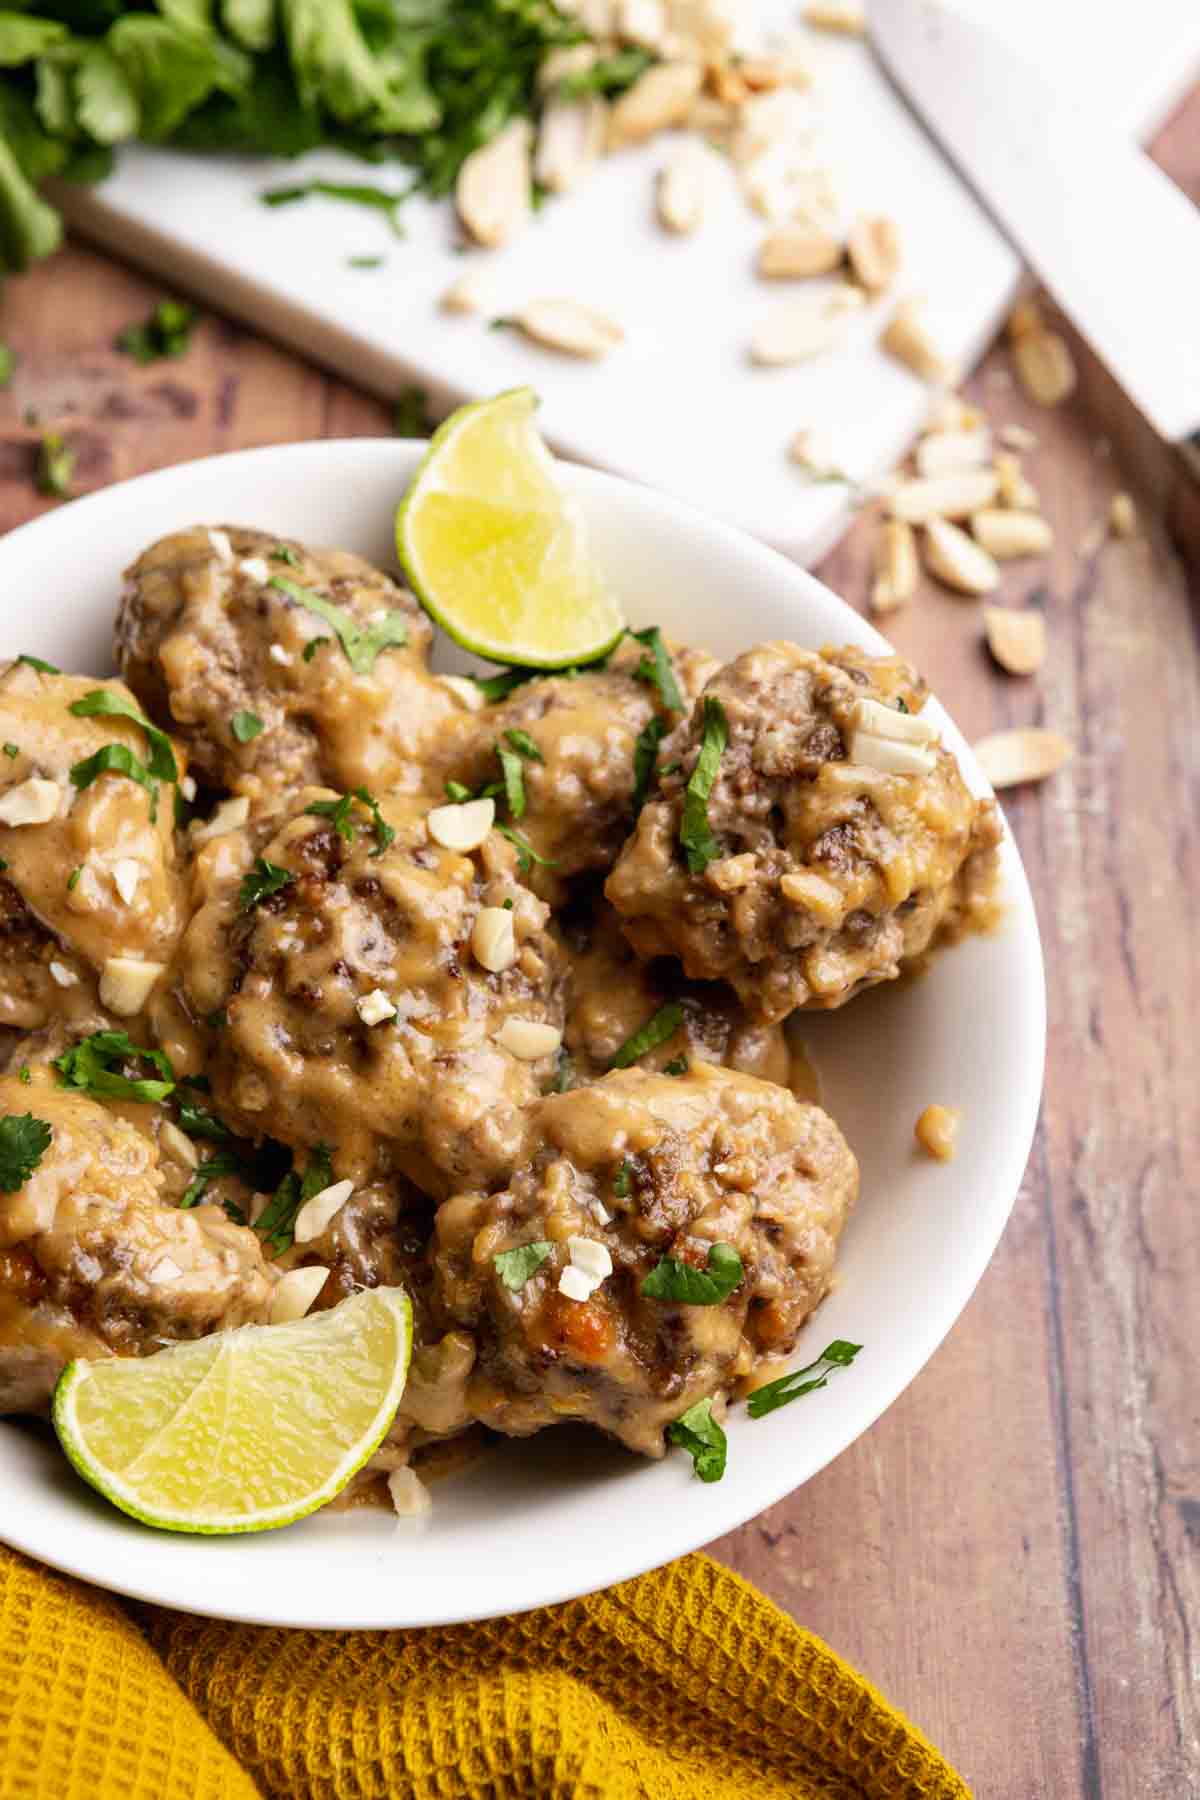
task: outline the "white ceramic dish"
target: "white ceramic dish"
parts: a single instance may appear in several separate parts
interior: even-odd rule
[[[862,1200],[843,1241],[841,1284],[804,1333],[797,1360],[810,1360],[834,1336],[864,1343],[863,1354],[824,1390],[757,1423],[733,1409],[728,1473],[719,1485],[701,1485],[681,1452],[654,1465],[574,1430],[509,1444],[436,1489],[433,1519],[422,1535],[379,1510],[326,1514],[285,1530],[247,1538],[203,1539],[155,1533],[113,1510],[77,1479],[46,1433],[27,1424],[0,1424],[0,1536],[33,1556],[115,1590],[205,1614],[285,1625],[387,1628],[449,1622],[524,1609],[593,1591],[717,1538],[811,1477],[866,1429],[912,1380],[963,1309],[1000,1236],[1024,1169],[1040,1097],[1045,1033],[1043,970],[1033,906],[1015,847],[1003,846],[1008,912],[1001,930],[943,954],[923,981],[870,992],[842,1013],[803,1021],[829,1104],[862,1162]],[[0,543],[0,587],[6,596],[0,653],[30,650],[73,670],[106,671],[120,571],[150,539],[195,520],[243,522],[391,560],[391,511],[419,455],[413,444],[375,440],[313,443],[245,452],[175,467],[81,500],[16,532]],[[877,633],[815,580],[747,537],[651,491],[593,471],[564,467],[563,478],[586,508],[596,547],[635,624],[653,622],[728,656],[765,637],[884,646]],[[964,1107],[966,1121],[958,1160],[941,1166],[913,1153],[912,1122],[931,1099]],[[986,788],[958,732],[942,720],[973,786]]]

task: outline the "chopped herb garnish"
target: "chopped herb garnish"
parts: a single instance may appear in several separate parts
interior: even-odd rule
[[[335,640],[325,637],[311,639],[305,646],[302,653],[302,658],[305,663],[311,662],[322,645],[331,643]]]
[[[165,299],[154,308],[146,321],[128,326],[119,333],[114,346],[122,353],[129,355],[140,365],[145,366],[162,359],[182,357],[187,350],[196,321],[196,310],[189,304],[173,299]]]
[[[575,1084],[575,1071],[572,1059],[565,1050],[560,1050],[553,1089],[557,1093],[563,1093],[571,1090]]]
[[[7,859],[0,858],[0,872],[6,871],[9,867]]]
[[[553,868],[558,866],[557,862],[542,855],[519,833],[511,827],[502,823],[497,823],[493,828],[511,842],[517,850],[519,871],[526,874],[533,864]]]
[[[700,752],[686,786],[679,840],[686,854],[689,870],[694,874],[701,873],[721,852],[719,843],[709,827],[708,801],[728,738],[727,720],[722,703],[713,696],[705,696],[703,702],[703,735]]]
[[[6,343],[0,343],[0,390],[9,386],[16,367],[18,359],[15,352]]]
[[[679,1077],[688,1073],[689,1065],[686,1056],[679,1056],[671,1060],[664,1066],[663,1073],[668,1076]]]
[[[908,714],[910,710],[902,697],[898,697],[897,702],[897,710],[904,714]]]
[[[540,763],[544,762],[544,758],[537,744],[527,732],[517,727],[505,731],[504,735],[507,743],[523,758]]]
[[[610,1068],[619,1069],[630,1067],[646,1054],[668,1040],[682,1024],[684,1015],[682,1004],[673,1000],[662,1007],[621,1045],[611,1061]]]
[[[385,258],[378,255],[357,255],[347,258],[347,266],[359,270],[373,270],[384,266]]]
[[[396,833],[383,817],[378,802],[365,787],[360,786],[334,800],[322,800],[314,802],[306,809],[307,814],[329,818],[336,832],[348,845],[354,842],[355,828],[352,815],[354,803],[359,801],[372,815],[372,828],[376,841],[376,848],[370,853],[373,858],[382,855],[394,839]]]
[[[410,386],[401,391],[393,407],[392,428],[395,435],[404,438],[426,438],[432,435],[436,426],[429,413],[427,391],[418,386]]]
[[[611,96],[631,86],[655,61],[653,54],[642,47],[630,46],[598,58],[586,68],[567,75],[557,84],[556,96],[564,101],[581,99],[593,95]]]
[[[302,1206],[332,1182],[331,1153],[327,1145],[319,1144],[313,1150],[302,1178],[294,1168],[283,1177],[267,1206],[252,1228],[266,1241],[267,1245],[277,1256],[292,1246],[294,1222]]]
[[[301,567],[302,558],[290,546],[280,543],[272,547],[268,554],[270,560],[280,562],[293,567]]]
[[[656,714],[647,724],[639,734],[635,744],[633,769],[634,775],[633,808],[635,816],[641,811],[653,780],[658,747],[668,728],[666,721]]]
[[[35,486],[40,493],[54,498],[67,499],[72,497],[71,488],[77,457],[75,450],[69,447],[60,433],[46,433],[40,440],[35,478]]]
[[[208,1160],[200,1163],[179,1202],[180,1209],[189,1209],[201,1201],[213,1179],[225,1175],[242,1173],[242,1166],[238,1157],[230,1152],[223,1152]]]
[[[454,803],[461,804],[473,799],[472,790],[460,782],[448,778],[444,784],[444,790],[449,800]]]
[[[153,823],[157,816],[158,784],[145,766],[125,744],[111,743],[103,746],[91,756],[73,765],[70,770],[70,780],[81,791],[89,787],[102,773],[111,772],[125,775],[146,789],[150,797],[150,818]]]
[[[251,869],[244,877],[239,888],[239,912],[248,912],[268,898],[292,884],[295,878],[291,871],[273,864],[259,855]]]
[[[219,1141],[227,1140],[231,1135],[228,1127],[210,1110],[194,1100],[179,1098],[179,1126],[188,1136]]]
[[[471,675],[467,678],[476,683],[486,702],[493,703],[502,700],[517,687],[531,680],[544,676],[546,671],[533,668],[513,667],[491,676]]]
[[[262,203],[270,207],[278,207],[299,202],[311,197],[322,197],[375,210],[383,214],[397,237],[403,237],[404,233],[398,217],[398,209],[413,191],[413,187],[397,192],[368,184],[331,182],[323,179],[312,179],[304,183],[265,190],[258,195]]]
[[[161,1102],[175,1091],[176,1083],[173,1068],[167,1056],[160,1050],[136,1046],[124,1031],[107,1030],[91,1034],[54,1061],[52,1065],[58,1072],[64,1086],[100,1097],[154,1103]],[[130,1063],[147,1062],[157,1073],[158,1078],[139,1078],[127,1076],[123,1071]]]
[[[41,673],[56,675],[62,672],[56,665],[27,653],[20,653],[15,660],[19,663],[26,664]]]
[[[52,1138],[52,1129],[46,1122],[28,1113],[23,1115],[6,1115],[0,1118],[0,1191],[10,1193],[18,1191],[37,1167]]]
[[[5,742],[3,746],[3,751],[5,756],[15,759],[20,753],[20,749],[17,744],[10,742]]]
[[[126,718],[142,729],[147,738],[149,753],[147,764],[149,774],[159,780],[174,782],[178,779],[178,769],[169,737],[145,717],[132,701],[108,689],[98,688],[89,691],[67,708],[73,716],[84,717],[105,716]]]
[[[228,1016],[225,1008],[218,1008],[209,1013],[206,1017],[205,1022],[209,1029],[216,1031],[225,1029],[228,1023]]]
[[[686,1261],[672,1257],[664,1257],[641,1283],[643,1297],[683,1304],[704,1306],[721,1304],[741,1282],[744,1272],[740,1257],[732,1245],[717,1242],[709,1248],[706,1269],[701,1269]]]
[[[510,897],[504,900],[502,904],[502,909],[508,911],[512,911],[514,907],[513,899]]]
[[[364,630],[350,614],[326,598],[281,576],[273,576],[269,584],[306,609],[324,618],[333,628],[354,671],[359,674],[370,673],[378,655],[388,647],[404,645],[408,639],[407,625],[403,614],[397,610],[389,611],[380,623]]]
[[[501,765],[506,803],[513,819],[520,819],[524,814],[526,807],[522,757],[514,751],[498,744],[496,752]]]
[[[18,1078],[23,1084],[28,1085],[31,1083],[31,1072],[28,1064],[22,1064],[18,1070]]]
[[[519,1291],[553,1252],[553,1243],[544,1241],[537,1241],[496,1254],[493,1261],[502,1282],[511,1292]]]
[[[727,1458],[727,1437],[721,1426],[712,1416],[712,1397],[704,1397],[666,1428],[667,1440],[685,1449],[692,1456],[695,1473],[702,1481],[710,1483],[720,1480],[725,1473]]]
[[[752,1418],[759,1418],[813,1391],[827,1386],[829,1375],[837,1368],[849,1366],[864,1346],[841,1340],[833,1340],[816,1360],[802,1368],[791,1372],[754,1390],[747,1400],[747,1410]]]
[[[78,885],[80,879],[82,874],[82,865],[77,865],[73,869],[68,877],[66,885],[68,892],[73,892]]]
[[[656,686],[664,705],[671,711],[682,712],[686,710],[686,703],[679,688],[670,654],[658,626],[652,626],[639,631],[632,631],[628,634],[646,647],[650,654],[643,656],[634,672],[635,678]]]
[[[515,317],[507,315],[499,315],[489,320],[487,328],[492,331],[508,330],[517,328],[517,321]]]
[[[258,736],[264,729],[264,723],[257,715],[248,711],[238,711],[233,716],[231,724],[234,737],[240,743],[248,743]]]
[[[621,1198],[629,1197],[631,1190],[633,1170],[630,1162],[627,1158],[619,1166],[614,1176],[612,1186],[614,1195]]]
[[[660,778],[679,772],[682,764],[676,759],[662,766],[659,771]]]

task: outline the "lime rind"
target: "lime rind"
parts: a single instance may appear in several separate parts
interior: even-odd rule
[[[626,623],[588,551],[582,509],[557,486],[554,461],[533,424],[538,401],[531,388],[519,388],[460,408],[437,429],[396,513],[396,542],[401,563],[422,606],[457,644],[488,661],[554,670],[596,661],[620,642]]]
[[[68,1363],[56,1385],[52,1405],[52,1420],[63,1449],[77,1472],[114,1506],[140,1522],[160,1530],[201,1535],[232,1535],[277,1529],[305,1517],[333,1499],[379,1447],[392,1424],[405,1387],[412,1343],[412,1308],[407,1295],[401,1289],[373,1289],[352,1297],[328,1312],[274,1327],[246,1326],[193,1343],[177,1345],[146,1359],[96,1363],[78,1359]],[[133,1372],[166,1357],[212,1349],[206,1370],[187,1392],[181,1394],[181,1405],[168,1420],[158,1416],[150,1420],[153,1437],[175,1428],[213,1375],[223,1370],[226,1382],[232,1381],[234,1359],[254,1351],[245,1347],[250,1334],[270,1334],[277,1344],[281,1334],[310,1337],[321,1321],[364,1305],[389,1307],[396,1327],[395,1353],[387,1386],[381,1394],[372,1419],[314,1486],[273,1506],[207,1515],[202,1508],[172,1509],[149,1505],[134,1483],[98,1461],[79,1422],[79,1403],[87,1385],[117,1370]],[[121,1401],[136,1403],[136,1375],[125,1384],[131,1391]],[[271,1444],[263,1443],[263,1455],[271,1455]]]

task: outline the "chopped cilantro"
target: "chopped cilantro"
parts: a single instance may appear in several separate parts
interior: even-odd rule
[[[688,1059],[684,1056],[675,1057],[665,1065],[662,1072],[667,1076],[678,1077],[687,1074],[689,1068]]]
[[[505,1287],[514,1292],[519,1291],[553,1252],[552,1242],[541,1240],[498,1253],[493,1257],[494,1265]]]
[[[72,892],[78,885],[82,872],[82,865],[77,865],[73,869],[68,877],[66,885],[67,891]]]
[[[471,789],[460,782],[448,778],[444,784],[444,790],[449,800],[454,803],[459,804],[465,803],[473,797]]]
[[[295,878],[291,871],[271,863],[259,855],[250,871],[244,876],[239,888],[239,912],[248,912],[268,898],[292,884]]]
[[[713,1398],[706,1397],[693,1405],[667,1428],[666,1434],[668,1441],[685,1449],[692,1456],[695,1474],[704,1482],[716,1482],[724,1476],[727,1459],[727,1437],[721,1426],[712,1416]]]
[[[384,266],[385,258],[378,255],[355,255],[347,258],[347,266],[359,270],[377,269]]]
[[[648,50],[639,46],[629,46],[597,58],[586,68],[567,75],[557,84],[556,96],[563,101],[577,100],[593,95],[612,96],[631,86],[655,61],[654,55]]]
[[[28,1113],[23,1115],[8,1114],[0,1118],[0,1191],[11,1193],[19,1190],[38,1165],[52,1138],[51,1127],[46,1122]]]
[[[16,368],[18,359],[15,352],[7,344],[0,342],[0,390],[9,386]]]
[[[204,1196],[212,1180],[223,1175],[242,1173],[242,1166],[238,1157],[230,1152],[223,1152],[210,1159],[199,1163],[192,1178],[179,1202],[181,1209],[188,1209],[199,1203]]]
[[[59,433],[45,433],[40,440],[34,484],[40,493],[50,497],[68,499],[72,497],[71,484],[75,469],[77,454]]]
[[[634,774],[633,808],[635,816],[639,813],[647,797],[654,776],[658,747],[668,728],[665,720],[656,715],[650,719],[638,736],[635,744],[633,770]]]
[[[294,1222],[302,1206],[332,1182],[331,1150],[325,1144],[319,1144],[314,1148],[302,1178],[294,1168],[283,1177],[269,1203],[253,1228],[277,1256],[292,1246]]]
[[[904,714],[908,714],[910,710],[902,696],[897,698],[897,710]]]
[[[311,640],[304,646],[302,657],[305,663],[311,662],[322,645],[331,643],[335,640],[325,637],[319,637]]]
[[[26,664],[41,673],[56,675],[62,672],[56,665],[27,653],[20,653],[15,660],[19,663]]]
[[[262,203],[269,207],[278,207],[302,201],[310,197],[321,197],[378,211],[384,216],[397,237],[404,237],[404,232],[398,217],[398,209],[414,190],[412,186],[399,192],[381,188],[370,184],[334,182],[322,179],[312,179],[304,183],[265,190],[258,195]]]
[[[152,822],[157,818],[158,784],[149,771],[125,744],[111,743],[103,746],[91,756],[73,765],[70,770],[70,780],[81,791],[89,787],[102,773],[109,772],[124,774],[146,789],[150,797],[150,817]]]
[[[28,1085],[31,1083],[31,1072],[28,1064],[22,1064],[18,1070],[18,1078],[23,1084]]]
[[[329,818],[336,832],[348,845],[354,842],[355,830],[352,814],[355,801],[361,803],[372,815],[372,828],[377,846],[370,853],[373,858],[382,855],[395,838],[395,831],[383,817],[378,801],[365,787],[359,786],[335,800],[320,800],[312,803],[306,810],[306,814]]]
[[[662,766],[659,771],[660,777],[665,777],[678,772],[681,767],[681,762],[677,759]]]
[[[741,1282],[744,1272],[740,1256],[731,1244],[715,1243],[709,1248],[706,1269],[699,1269],[689,1262],[672,1257],[664,1257],[641,1283],[641,1293],[646,1298],[683,1304],[704,1306],[721,1304]]]
[[[288,545],[280,543],[272,547],[268,554],[270,560],[280,562],[293,567],[301,567],[301,557]]]
[[[158,360],[180,358],[187,351],[196,322],[196,311],[190,304],[173,299],[165,299],[156,306],[145,321],[128,326],[119,333],[115,341],[116,350],[132,357],[139,365],[146,366]]]
[[[699,755],[686,786],[679,840],[686,854],[689,870],[694,874],[701,873],[720,853],[720,845],[710,829],[708,815],[708,801],[728,738],[728,724],[722,703],[713,696],[705,696],[703,703],[703,736]]]
[[[414,385],[403,389],[393,405],[392,426],[394,435],[403,438],[426,438],[432,435],[435,426],[428,409],[428,397],[425,389]]]
[[[533,668],[513,667],[491,676],[471,675],[467,678],[476,683],[486,702],[493,703],[502,700],[517,687],[531,680],[544,676],[546,671]]]
[[[630,1161],[626,1158],[618,1168],[614,1176],[612,1186],[613,1192],[617,1197],[624,1198],[628,1197],[631,1191],[633,1170]]]
[[[504,734],[506,742],[524,759],[543,763],[544,758],[537,744],[527,732],[518,728],[510,728]]]
[[[498,744],[496,752],[502,769],[505,799],[511,815],[514,819],[519,819],[525,814],[526,804],[522,759],[518,753]]]
[[[553,1089],[557,1093],[563,1093],[571,1090],[575,1084],[575,1071],[572,1059],[565,1050],[560,1050]]]
[[[264,722],[255,714],[248,711],[239,711],[234,714],[231,722],[233,735],[238,742],[244,744],[254,740],[264,729]]]
[[[179,1126],[188,1136],[219,1141],[227,1140],[231,1135],[228,1127],[210,1110],[195,1100],[179,1098]]]
[[[20,749],[17,744],[10,742],[5,742],[3,746],[4,755],[10,758],[14,759],[20,755]]]
[[[408,639],[407,625],[403,614],[397,610],[389,611],[378,625],[362,628],[351,615],[326,598],[281,576],[273,576],[269,584],[306,609],[324,618],[333,628],[355,673],[362,674],[370,672],[378,655],[388,647],[405,645]]]
[[[662,1007],[621,1045],[611,1061],[610,1069],[628,1068],[649,1052],[668,1040],[682,1024],[684,1015],[682,1004],[673,1000]]]
[[[519,832],[504,823],[497,823],[494,829],[511,842],[517,850],[519,871],[526,874],[533,864],[553,868],[558,866],[557,862],[542,855]]]
[[[146,736],[149,752],[147,763],[148,773],[160,781],[175,782],[178,778],[178,769],[169,737],[145,717],[131,700],[104,687],[91,690],[67,708],[73,716],[84,717],[105,716],[126,718],[142,729]]]
[[[686,703],[678,685],[671,657],[659,626],[652,626],[639,631],[632,631],[627,634],[647,647],[649,654],[643,656],[634,672],[635,678],[657,687],[662,702],[670,711],[681,712],[686,711]]]
[[[756,1389],[748,1396],[747,1409],[750,1416],[757,1419],[813,1391],[827,1386],[830,1373],[837,1368],[849,1366],[863,1347],[844,1340],[833,1340],[813,1363],[785,1375]]]
[[[123,1030],[107,1030],[91,1034],[52,1062],[65,1086],[94,1096],[154,1103],[163,1101],[176,1089],[174,1070],[167,1056],[160,1050],[136,1046]],[[158,1078],[137,1078],[128,1076],[123,1072],[129,1063],[146,1062],[157,1072]]]

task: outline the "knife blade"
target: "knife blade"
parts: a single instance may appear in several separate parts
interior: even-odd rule
[[[1063,93],[999,33],[942,0],[868,0],[872,43],[891,77],[1015,247],[1020,251],[1124,390],[1162,437],[1193,450],[1200,439],[1200,211],[1142,151],[1090,109],[1084,97]],[[1080,53],[1080,81],[1086,78],[1086,56]]]

